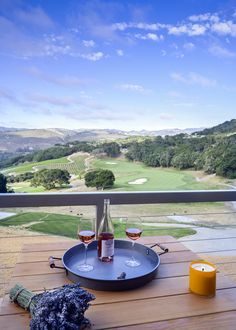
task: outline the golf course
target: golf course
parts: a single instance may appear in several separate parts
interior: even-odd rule
[[[50,192],[65,192],[96,191],[96,188],[87,188],[84,183],[84,175],[88,170],[99,169],[107,169],[112,171],[115,176],[115,184],[109,191],[157,191],[180,190],[199,190],[220,189],[229,183],[225,179],[211,175],[207,175],[199,171],[181,170],[170,168],[155,168],[146,166],[142,163],[129,161],[123,157],[114,158],[104,157],[98,157],[85,153],[77,153],[67,157],[35,163],[20,164],[15,167],[5,169],[3,172],[6,175],[14,174],[15,175],[24,173],[29,171],[34,172],[43,169],[67,169],[71,176],[70,185],[50,190]],[[168,234],[178,238],[183,236],[195,234],[194,225],[197,223],[202,226],[207,226],[211,227],[220,223],[216,220],[215,213],[225,214],[229,211],[228,207],[223,203],[189,203],[187,204],[168,204],[117,206],[112,206],[112,215],[116,233],[116,237],[125,237],[123,221],[124,217],[141,216],[144,224],[144,235],[160,234],[164,235]],[[48,208],[46,209],[38,208],[27,210],[23,209],[11,210],[16,214],[0,221],[0,226],[10,227],[14,227],[46,234],[51,234],[71,237],[75,238],[76,229],[80,218],[86,218],[95,216],[94,208],[88,207],[72,208]],[[31,186],[29,181],[11,184],[11,188],[16,192],[23,192],[27,193],[40,192],[49,192],[40,186],[36,187]],[[184,227],[184,224],[193,224],[193,228],[189,227]],[[205,213],[213,215],[214,216],[206,216]]]

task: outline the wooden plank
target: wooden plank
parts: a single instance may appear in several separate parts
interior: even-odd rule
[[[79,241],[71,239],[70,241],[68,238],[68,241],[50,242],[49,243],[47,242],[43,243],[25,244],[22,249],[22,252],[30,252],[41,251],[60,250],[66,250],[75,245],[79,243],[77,242]]]
[[[118,292],[102,291],[97,291],[89,289],[87,290],[95,294],[96,298],[92,303],[93,305],[102,304],[110,304],[120,302],[124,302],[138,300],[145,300],[145,299],[183,294],[187,294],[189,292],[188,283],[188,276],[183,277],[163,279],[157,279],[140,288],[134,290],[122,291]],[[14,304],[10,303],[8,295],[5,295],[2,305],[0,315],[15,313],[24,313],[24,310],[18,307]],[[217,277],[217,290],[220,290],[228,288],[236,288],[236,284],[223,275],[219,274]]]
[[[40,251],[26,251],[24,250],[20,255],[18,261],[18,263],[31,262],[36,262],[43,261],[47,260],[49,256],[60,257],[62,257],[64,253],[67,250],[59,249],[61,250],[56,250],[50,249],[52,250]],[[172,242],[174,243],[169,243],[165,244],[165,247],[169,248],[169,253],[174,252],[179,252],[190,251],[180,243],[176,242]],[[157,253],[162,252],[158,247],[154,247],[154,251],[159,252]]]
[[[176,263],[189,261],[189,262],[196,258],[199,259],[199,255],[198,257],[194,252],[188,250],[188,251],[170,252],[167,253],[161,256],[161,262],[162,264],[171,263]]]
[[[172,319],[196,316],[227,311],[236,311],[236,288],[231,289],[219,290],[215,298],[208,298],[199,296],[192,294],[178,295],[176,296],[146,299],[145,302],[141,300],[129,302],[123,302],[114,304],[98,305],[94,305],[88,310],[86,314],[93,324],[93,329],[107,329],[107,328],[123,326],[162,321]]]
[[[31,290],[39,291],[43,289],[46,282],[47,286],[47,289],[52,289],[59,286],[63,285],[67,278],[65,272],[62,270],[57,270],[48,268],[48,273],[45,274],[44,271],[40,275],[38,270],[35,275],[31,274],[32,270],[28,275],[13,276],[9,284],[9,289],[17,283],[20,283]],[[184,276],[188,275],[188,271],[189,263],[181,263],[169,265],[161,265],[158,270],[156,278],[165,278],[179,276]]]
[[[231,312],[225,312],[210,314],[209,315],[197,316],[172,320],[143,324],[132,326],[118,327],[106,330],[158,330],[176,329],[187,330],[198,330],[207,329],[211,330],[220,329],[235,330],[236,320],[236,315],[235,311]]]
[[[78,244],[78,241],[76,240],[71,239],[70,241],[68,238],[68,242],[66,241],[57,242],[53,243],[46,243],[42,244],[42,243],[29,244],[25,244],[23,247],[22,251],[25,252],[41,251],[60,250],[65,250],[73,246],[74,245]],[[171,236],[147,236],[139,239],[140,244],[149,244],[162,243],[162,244],[170,242],[176,242],[176,239]]]
[[[33,275],[18,277],[12,277],[11,282],[10,280],[9,286],[7,292],[9,292],[9,288],[13,287],[16,283],[19,283],[30,290],[37,291],[41,291],[45,289],[48,290],[56,288],[63,285],[67,283],[71,283],[65,275],[64,271],[63,273],[54,274],[37,275]]]
[[[44,261],[38,261],[23,263],[17,263],[15,267],[14,276],[17,276],[22,274],[23,269],[27,269],[26,270],[24,274],[29,274],[29,271],[32,270],[32,274],[36,274],[38,269],[39,269],[39,273],[42,273],[43,268],[48,274],[48,256],[50,255],[43,255],[42,259],[44,259]],[[181,251],[179,252],[171,252],[161,256],[161,265],[174,263],[189,262],[199,257],[196,254],[190,251]],[[60,260],[56,260],[56,264],[60,266],[62,265]],[[54,256],[56,257],[59,255],[57,254]],[[41,259],[40,256],[39,254],[39,258]],[[30,258],[33,257],[32,255]],[[55,273],[55,268],[54,271]]]
[[[0,329],[5,330],[28,330],[29,328],[30,319],[28,314],[20,314],[16,315],[12,315],[2,316],[0,318]]]
[[[48,265],[48,263],[38,263],[34,264],[19,264],[16,266],[16,270],[10,282],[20,281],[24,280],[25,281],[33,276],[39,278],[39,286],[42,282],[40,276],[47,275],[48,277],[55,276],[58,274],[62,274],[66,278],[65,270],[61,269],[51,269]],[[183,262],[181,263],[165,264],[161,264],[158,269],[156,277],[157,278],[173,277],[180,276],[188,275],[189,269],[189,262]]]
[[[163,279],[156,279],[144,286],[135,290],[115,292],[96,291],[89,289],[87,290],[95,294],[96,300],[92,303],[96,304],[105,303],[109,303],[121,301],[126,301],[156,297],[188,293],[188,276],[184,276],[180,277],[175,277]],[[231,281],[229,278],[221,274],[217,274],[217,289],[231,288],[236,287],[236,283]],[[14,309],[14,305],[9,305],[8,295],[6,295],[2,306],[2,310],[0,314],[5,314],[10,313],[8,308]],[[39,282],[36,291],[42,291],[43,289],[42,282]],[[34,290],[29,287],[24,286],[31,290]],[[22,280],[20,283],[22,284]],[[64,284],[64,278],[63,281]],[[56,288],[56,286],[53,287]]]
[[[207,329],[211,330],[220,329],[235,330],[236,316],[235,310],[231,312],[223,312],[206,315],[195,316],[193,317],[175,319],[164,321],[142,324],[137,325],[133,326],[115,327],[111,328],[106,328],[106,330],[158,330],[176,329],[189,330],[198,330]],[[30,319],[28,314],[19,314],[17,315],[8,315],[0,317],[0,328],[4,330],[29,330],[29,325]]]
[[[14,270],[13,275],[14,276],[19,276],[31,274],[32,275],[36,274],[51,273],[51,272],[56,273],[63,271],[64,270],[56,269],[50,269],[48,262],[48,257],[43,261],[32,262],[22,263],[17,263]],[[161,263],[160,267],[165,264],[169,264],[174,263],[178,260],[178,263],[185,262],[189,262],[198,257],[195,254],[190,251],[182,251],[180,252],[175,252],[164,254],[166,255],[161,256]],[[55,262],[57,266],[62,266],[62,262],[60,260],[56,260]]]
[[[50,269],[46,264],[47,271],[46,275],[44,271],[38,264],[36,268],[29,269],[29,273],[22,272],[22,274],[18,273],[18,276],[14,275],[11,279],[9,286],[10,288],[18,282],[23,284],[23,285],[31,290],[38,290],[38,291],[42,290],[42,283],[46,283],[44,282],[47,281],[47,288],[50,289],[58,286],[63,285],[63,283],[66,279],[66,275],[64,270],[56,269]],[[183,263],[163,264],[159,266],[156,278],[163,278],[184,276],[188,275],[189,271],[189,262],[181,262]],[[53,279],[57,280],[58,285],[56,286],[54,284]],[[40,268],[43,271],[40,275]],[[34,275],[31,273],[36,270]],[[33,288],[31,286],[33,282]]]

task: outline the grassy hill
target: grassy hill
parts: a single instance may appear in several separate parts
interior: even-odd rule
[[[225,134],[229,134],[236,133],[236,119],[232,119],[232,120],[224,122],[224,123],[218,125],[211,128],[208,128],[203,130],[196,133],[198,135],[208,135]]]

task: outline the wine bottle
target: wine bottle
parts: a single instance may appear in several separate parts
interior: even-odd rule
[[[103,214],[100,225],[98,229],[98,257],[101,261],[106,262],[110,262],[113,260],[114,254],[114,228],[111,220],[110,213],[110,200],[105,198],[104,203],[104,207]]]

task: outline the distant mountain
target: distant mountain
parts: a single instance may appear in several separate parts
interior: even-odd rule
[[[236,133],[236,119],[232,119],[232,120],[224,122],[224,123],[218,125],[211,128],[207,128],[201,131],[196,132],[197,135],[204,135],[221,134],[229,134]]]
[[[83,129],[73,130],[57,128],[39,129],[26,129],[12,128],[0,127],[0,152],[22,152],[43,149],[47,148],[59,143],[63,144],[72,141],[95,141],[114,140],[124,138],[131,136],[155,136],[159,135],[163,136],[168,135],[175,135],[181,133],[190,134],[199,130],[201,128],[177,129],[171,129],[152,131],[143,130],[141,131],[128,131],[130,132],[112,129]]]
[[[181,129],[175,128],[173,129],[166,129],[154,131],[143,130],[139,131],[132,131],[126,132],[127,135],[131,135],[146,136],[160,136],[173,135],[182,134],[180,133],[187,134],[191,134],[198,131],[204,129],[202,128],[191,128]]]
[[[12,131],[21,130],[23,129],[17,128],[4,127],[0,127],[0,132],[5,132]]]

